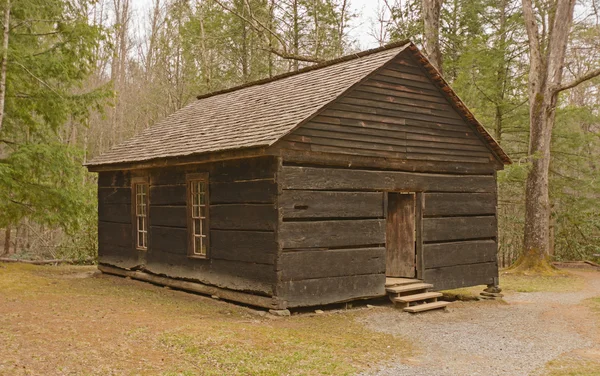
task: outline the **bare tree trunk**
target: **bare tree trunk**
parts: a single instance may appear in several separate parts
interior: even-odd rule
[[[430,61],[439,72],[442,73],[442,59],[439,39],[440,21],[440,13],[443,0],[422,0],[424,27],[424,47],[425,53]]]
[[[298,11],[299,13],[298,1],[294,0],[293,3],[293,52],[295,55],[299,55],[299,38],[300,40],[299,31],[299,16]],[[299,63],[297,60],[293,60],[292,65],[293,63],[293,71],[299,71]]]
[[[4,13],[3,26],[2,60],[0,67],[0,132],[2,129],[5,105],[6,85],[7,68],[8,58],[9,37],[10,27],[10,18],[11,4],[10,0],[6,0]]]
[[[551,21],[550,33],[547,34],[547,53],[541,52],[545,41],[539,37],[538,27],[531,0],[523,0],[523,11],[530,47],[529,101],[530,107],[530,136],[529,153],[531,166],[526,183],[526,198],[524,236],[524,252],[517,266],[524,269],[535,269],[547,267],[547,258],[550,246],[549,233],[550,218],[549,181],[550,151],[552,131],[555,120],[555,111],[558,95],[556,89],[561,83],[567,44],[573,16],[575,0],[557,0],[554,5],[555,13]]]
[[[10,250],[11,232],[11,227],[9,226],[7,226],[5,230],[5,238],[4,247],[2,255],[10,254]]]

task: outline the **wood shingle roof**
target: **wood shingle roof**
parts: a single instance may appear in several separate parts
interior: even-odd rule
[[[270,146],[345,92],[408,48],[416,48],[411,42],[405,41],[363,52],[313,66],[294,72],[198,97],[198,100],[177,111],[139,134],[91,160],[87,165],[92,166],[137,162],[246,148]],[[448,96],[485,138],[495,152],[504,163],[510,163],[510,159],[454,94]],[[447,90],[445,82],[438,81],[441,88]],[[424,63],[427,69],[432,67]]]

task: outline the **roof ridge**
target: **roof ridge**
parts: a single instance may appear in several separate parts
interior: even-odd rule
[[[334,59],[329,60],[302,68],[297,71],[288,72],[273,76],[273,77],[264,78],[228,88],[215,91],[200,95],[197,96],[196,99],[203,99],[214,96],[239,90],[245,88],[264,84],[318,69],[370,55],[406,45],[412,42],[408,39],[390,43],[383,46],[350,54]]]

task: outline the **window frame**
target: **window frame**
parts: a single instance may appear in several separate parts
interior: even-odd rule
[[[133,241],[134,249],[141,251],[148,251],[149,229],[149,190],[150,186],[147,177],[133,177],[131,180],[131,192],[132,202],[131,206],[132,210],[132,222]],[[144,204],[145,206],[145,212],[143,217],[138,215],[138,186],[143,185],[146,187]],[[144,218],[145,229],[140,230],[145,234],[145,244],[141,246],[138,244],[140,232],[138,218]]]
[[[186,195],[188,242],[188,257],[202,259],[206,259],[210,258],[210,202],[209,179],[209,173],[194,173],[186,175]],[[197,219],[194,216],[194,207],[192,184],[197,182],[203,182],[205,188],[204,192],[205,198],[205,204],[201,206],[198,201],[199,211],[204,205],[205,209],[205,214],[203,218],[200,214]],[[195,252],[196,240],[198,237],[202,238],[206,249],[205,254],[200,254]],[[200,220],[202,228],[206,230],[206,234],[203,233],[199,236],[195,232],[194,222],[196,219]]]

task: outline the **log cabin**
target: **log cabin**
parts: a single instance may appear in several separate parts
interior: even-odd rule
[[[87,163],[88,170],[98,173],[98,263],[102,271],[272,309],[304,307],[386,296],[386,281],[398,276],[431,284],[435,290],[497,284],[497,172],[511,160],[414,44],[404,41],[319,64],[290,73],[201,96],[192,103]]]

